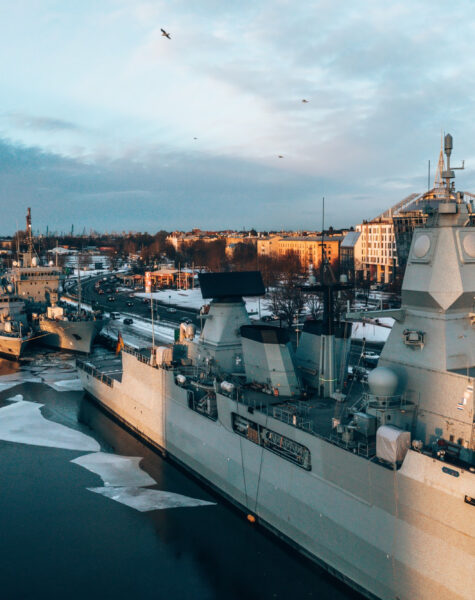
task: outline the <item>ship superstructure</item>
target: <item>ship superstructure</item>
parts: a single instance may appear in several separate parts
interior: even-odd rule
[[[27,344],[33,338],[33,333],[27,319],[24,302],[14,291],[13,286],[3,279],[0,285],[0,354],[13,358],[18,359],[21,355]]]
[[[354,387],[350,393],[324,398],[304,386],[289,338],[283,330],[250,322],[242,297],[264,293],[259,273],[207,274],[200,276],[203,297],[212,299],[200,337],[196,336],[193,325],[180,325],[180,339],[172,346],[154,348],[146,355],[127,348],[121,352],[122,372],[114,365],[77,361],[84,388],[99,404],[134,431],[193,472],[280,537],[367,596],[387,600],[471,599],[475,588],[475,439],[474,435],[475,319],[473,304],[475,293],[475,231],[471,204],[453,190],[449,137],[446,141],[448,164],[445,176],[447,197],[429,227],[415,233],[404,283],[401,309],[390,313],[397,320],[381,356],[380,365],[370,373],[368,390]]]
[[[102,315],[96,312],[88,312],[81,308],[80,303],[75,311],[66,309],[58,304],[61,287],[61,283],[64,278],[61,268],[52,264],[42,266],[34,249],[31,222],[31,210],[28,209],[26,221],[26,231],[27,251],[21,254],[11,270],[10,277],[18,296],[24,300],[32,316],[32,323],[38,334],[37,338],[44,344],[57,348],[78,352],[89,353],[95,338],[105,324]]]

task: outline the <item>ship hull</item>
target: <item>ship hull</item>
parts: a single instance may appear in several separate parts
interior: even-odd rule
[[[18,338],[0,335],[0,354],[9,358],[17,359],[21,356],[25,349],[29,341],[29,338]]]
[[[441,463],[410,450],[400,471],[392,471],[353,454],[323,439],[261,413],[248,414],[247,409],[225,396],[217,394],[218,419],[214,421],[189,409],[186,390],[175,384],[173,371],[154,368],[123,352],[124,372],[121,382],[101,379],[97,374],[79,369],[85,390],[103,407],[143,438],[168,454],[245,511],[254,514],[264,526],[368,597],[388,600],[469,599],[474,583],[475,564],[473,554],[473,507],[463,502],[463,494],[471,493],[473,474],[460,472],[457,478],[441,474]],[[312,469],[307,471],[233,432],[232,419],[236,412],[303,444],[311,451]]]
[[[46,319],[42,319],[39,323],[39,329],[42,334],[41,341],[42,343],[51,347],[82,353],[90,353],[96,336],[105,324],[104,320],[88,321],[58,321]]]

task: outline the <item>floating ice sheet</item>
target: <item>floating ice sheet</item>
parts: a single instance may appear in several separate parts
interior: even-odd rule
[[[101,452],[84,455],[70,461],[88,470],[99,475],[102,479],[105,486],[135,487],[156,485],[156,481],[140,468],[139,464],[142,459],[141,457],[127,457]]]
[[[45,381],[45,383],[54,389],[59,392],[68,391],[82,391],[83,387],[79,378],[75,378],[73,379],[64,380],[56,381]]]
[[[91,437],[73,429],[45,419],[39,409],[44,405],[21,400],[0,409],[0,440],[42,446],[84,451],[100,451],[99,443]]]
[[[16,395],[12,397],[6,399],[8,400],[6,401],[11,402],[19,402],[23,400],[23,395],[19,394]]]
[[[95,487],[97,488],[86,488],[95,493],[97,493],[142,512],[172,508],[191,507],[214,505],[214,503],[189,497],[174,493],[163,491],[137,487]]]
[[[11,381],[9,382],[0,382],[0,392],[7,390],[20,384],[22,382],[20,381]]]

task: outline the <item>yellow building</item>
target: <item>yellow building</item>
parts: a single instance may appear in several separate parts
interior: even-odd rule
[[[332,263],[339,261],[339,249],[342,236],[324,236],[323,241],[321,236],[270,236],[272,237],[258,239],[257,244],[258,256],[284,256],[290,252],[295,253],[300,259],[301,264],[306,267],[310,264],[317,268],[321,261],[323,244],[323,255]]]

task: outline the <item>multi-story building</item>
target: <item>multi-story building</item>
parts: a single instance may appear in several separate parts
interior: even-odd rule
[[[355,281],[360,276],[362,276],[362,241],[361,232],[357,231],[349,231],[340,244],[340,274],[346,275],[349,281]]]
[[[395,275],[398,263],[393,223],[391,218],[379,217],[377,220],[366,222],[356,226],[356,231],[360,233],[361,242],[361,263],[360,267],[363,272],[364,278],[381,283],[388,283]]]
[[[338,264],[340,243],[343,238],[339,235],[331,236],[327,235],[321,236],[270,236],[266,238],[259,238],[257,241],[257,250],[259,256],[284,256],[289,253],[293,253],[298,256],[302,265],[307,267],[311,264],[316,268],[321,264],[322,253],[330,263]]]

